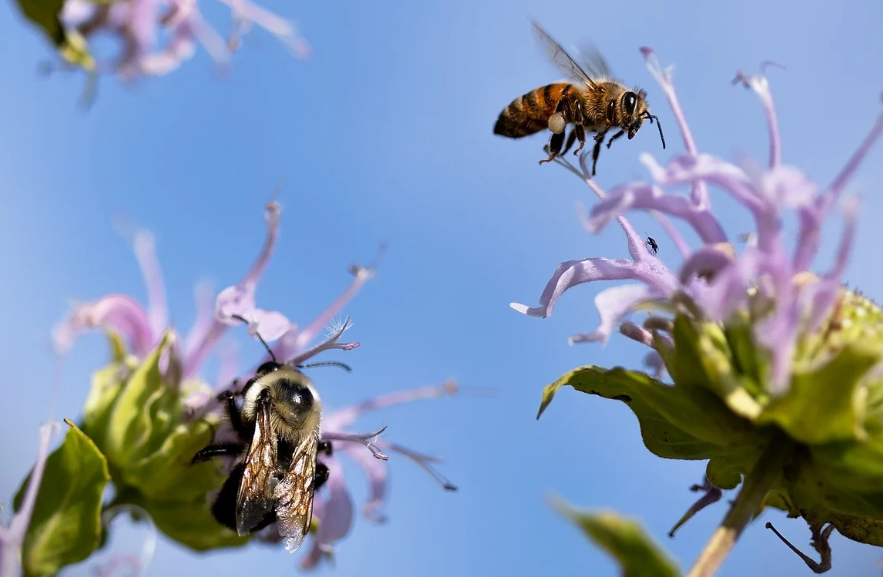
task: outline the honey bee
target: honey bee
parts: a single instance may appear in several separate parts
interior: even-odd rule
[[[656,121],[663,147],[665,148],[664,136],[657,117],[649,112],[645,90],[638,88],[630,89],[620,82],[612,79],[609,68],[600,53],[594,51],[587,57],[583,68],[555,41],[534,21],[533,29],[558,67],[578,82],[558,82],[535,89],[515,99],[500,113],[493,133],[512,138],[522,138],[547,128],[553,133],[546,148],[549,156],[538,163],[543,164],[567,152],[578,139],[580,144],[573,153],[578,154],[586,143],[586,131],[595,132],[594,141],[592,171],[594,177],[602,143],[609,130],[620,128],[607,142],[608,150],[613,141],[626,134],[630,141],[641,127],[644,120]],[[568,124],[573,126],[565,142],[565,131]]]

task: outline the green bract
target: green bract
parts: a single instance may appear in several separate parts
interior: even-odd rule
[[[767,495],[763,505],[775,507],[816,525],[832,523],[844,537],[883,547],[883,373],[876,368],[883,362],[883,310],[855,292],[843,290],[839,302],[820,331],[799,342],[790,386],[782,396],[774,398],[764,392],[768,360],[752,340],[750,328],[737,320],[723,328],[720,324],[699,322],[685,314],[675,315],[672,346],[659,339],[656,344],[674,384],[665,384],[643,373],[619,368],[583,367],[568,373],[544,389],[540,415],[561,387],[568,385],[582,392],[625,402],[638,418],[645,447],[660,457],[676,459],[708,459],[706,475],[714,487],[733,490],[752,469],[775,434],[782,432],[797,446],[782,464],[780,476]]]

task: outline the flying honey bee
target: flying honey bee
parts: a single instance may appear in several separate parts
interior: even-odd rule
[[[573,154],[578,154],[586,143],[586,131],[595,132],[594,141],[592,171],[594,177],[602,143],[609,130],[620,128],[607,142],[608,150],[613,141],[626,134],[631,141],[645,120],[656,122],[664,150],[665,142],[661,126],[656,116],[650,114],[645,91],[639,88],[630,89],[623,84],[611,78],[610,70],[601,54],[595,51],[587,56],[584,65],[589,74],[555,41],[534,21],[534,30],[558,67],[578,82],[558,82],[535,89],[515,99],[500,113],[493,133],[512,138],[521,138],[548,128],[552,133],[547,149],[549,156],[538,163],[543,164],[568,151],[577,139],[580,143]],[[565,142],[565,131],[568,124],[573,126]]]

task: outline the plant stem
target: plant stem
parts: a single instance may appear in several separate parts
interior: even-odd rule
[[[731,550],[744,529],[759,510],[767,493],[779,477],[786,461],[793,451],[793,442],[781,432],[776,432],[773,436],[752,470],[745,478],[741,489],[732,507],[705,547],[694,565],[686,577],[710,577],[716,573]]]

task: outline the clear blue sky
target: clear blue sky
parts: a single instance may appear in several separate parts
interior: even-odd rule
[[[608,346],[567,346],[567,335],[593,329],[598,319],[591,300],[599,287],[583,287],[566,295],[547,321],[524,317],[509,309],[511,300],[533,305],[559,261],[597,255],[624,256],[626,246],[614,226],[595,238],[584,234],[572,209],[575,201],[593,202],[589,190],[559,167],[536,165],[545,136],[516,142],[491,134],[498,112],[515,96],[561,77],[536,47],[528,22],[534,16],[567,46],[590,38],[606,53],[618,76],[647,88],[672,145],[662,152],[653,127],[603,153],[597,181],[604,187],[645,175],[637,156],[647,150],[663,160],[681,150],[675,124],[637,49],[652,45],[664,63],[676,63],[676,86],[700,149],[735,159],[743,152],[764,160],[767,144],[762,110],[752,93],[728,85],[737,68],[753,73],[762,60],[775,60],[789,69],[769,71],[783,134],[784,158],[824,184],[831,180],[880,112],[883,4],[878,1],[682,2],[473,1],[366,3],[292,3],[274,0],[263,5],[297,22],[315,50],[311,61],[295,61],[273,37],[255,31],[225,81],[218,80],[204,51],[174,74],[128,89],[104,79],[95,108],[86,116],[75,108],[83,78],[74,76],[39,77],[36,70],[48,49],[7,1],[0,8],[0,272],[5,330],[0,338],[5,403],[1,423],[0,501],[7,501],[34,458],[38,425],[47,418],[53,368],[47,335],[72,298],[87,299],[115,291],[145,297],[135,260],[112,226],[120,214],[155,232],[174,320],[185,327],[193,317],[192,286],[207,277],[219,288],[239,280],[263,236],[261,208],[279,179],[285,179],[282,242],[258,293],[262,304],[303,322],[322,309],[349,281],[346,264],[371,260],[381,239],[390,243],[379,273],[347,309],[357,323],[351,334],[363,346],[345,357],[355,374],[316,373],[327,405],[339,407],[375,394],[457,378],[463,386],[497,387],[498,399],[464,397],[398,408],[361,420],[366,430],[386,423],[390,439],[447,457],[442,470],[461,490],[446,494],[410,462],[393,460],[389,524],[377,528],[361,519],[339,549],[335,575],[433,576],[468,575],[616,575],[612,563],[548,508],[547,494],[640,517],[686,569],[726,510],[724,501],[700,514],[671,541],[664,534],[695,498],[686,488],[701,479],[704,464],[660,460],[643,449],[636,421],[625,406],[565,390],[539,423],[534,418],[543,385],[581,363],[639,366],[641,348],[616,336]],[[240,575],[244,572],[294,573],[296,557],[263,547],[198,556],[162,541],[147,575]],[[880,300],[883,201],[874,193],[883,181],[883,150],[878,146],[851,188],[864,196],[864,211],[849,280]],[[798,559],[758,523],[752,525],[720,575],[809,575]],[[106,358],[102,338],[81,340],[65,368],[57,416],[78,417],[92,371]],[[832,576],[878,575],[881,551],[836,538]],[[801,548],[810,540],[803,523],[768,515]],[[636,226],[660,241],[662,257],[675,253],[653,222],[636,217]],[[722,218],[732,234],[747,230],[747,215],[730,211]],[[366,496],[360,471],[346,463],[357,502]],[[114,546],[131,550],[139,533],[132,529]],[[225,10],[204,1],[211,18],[225,17]],[[257,345],[241,339],[245,351],[257,356]]]

